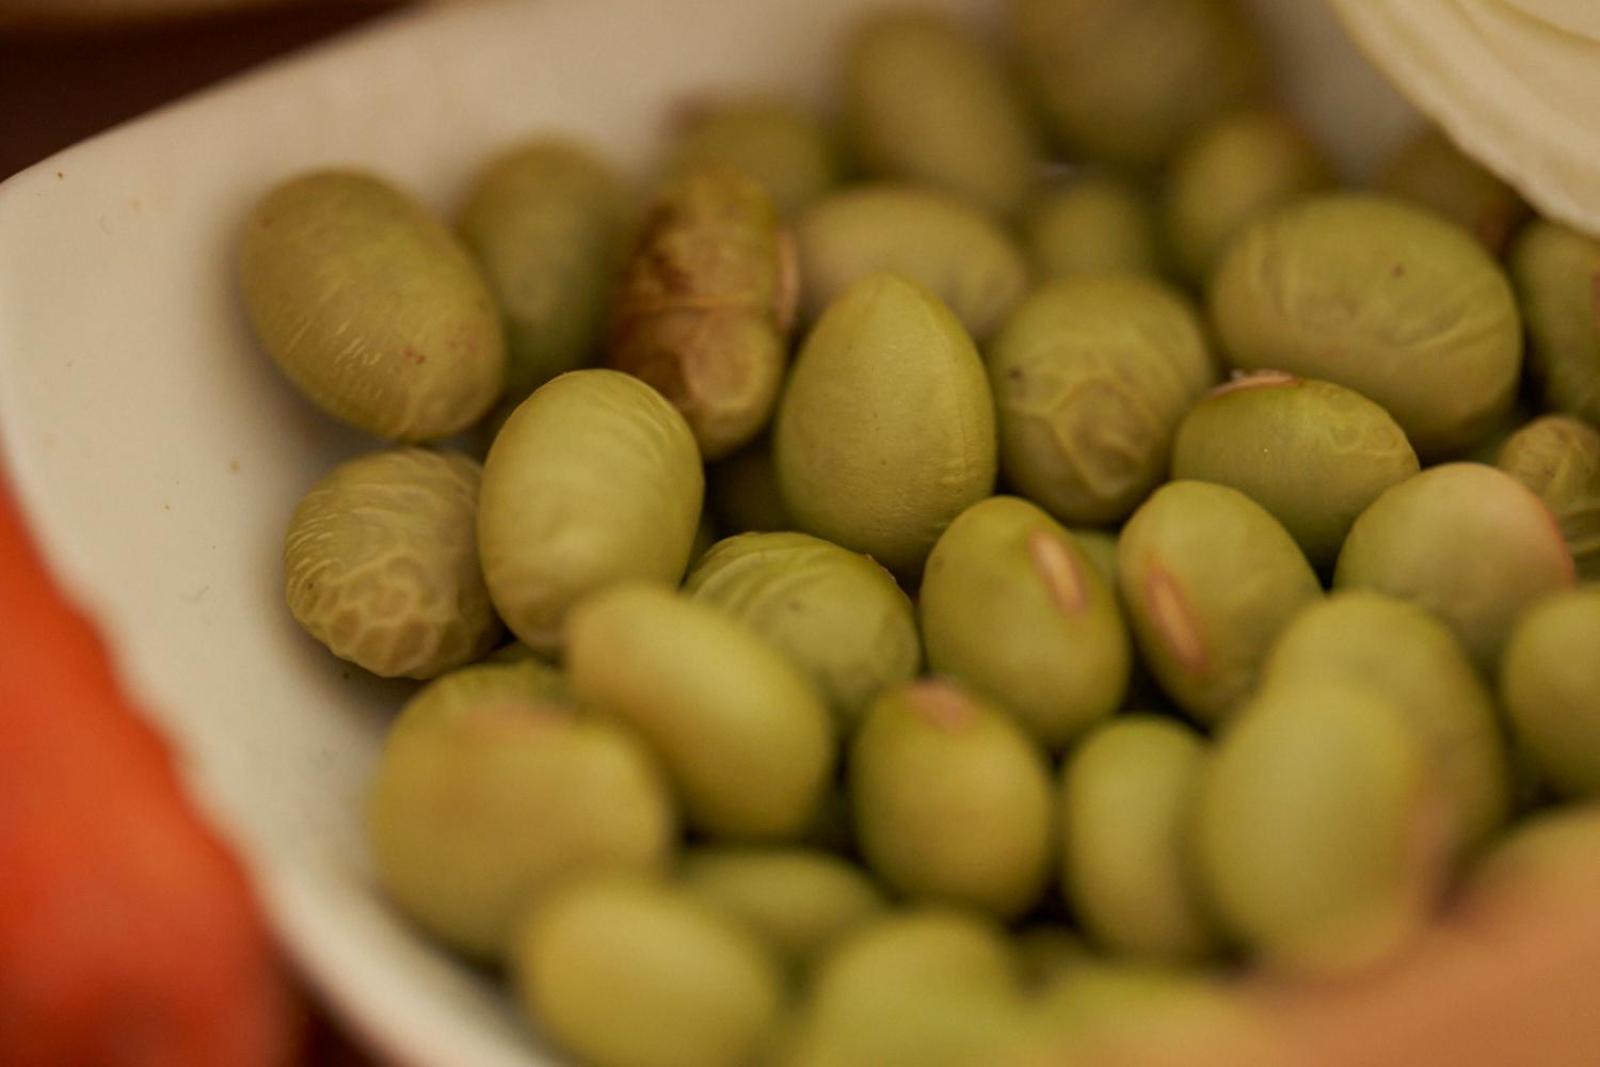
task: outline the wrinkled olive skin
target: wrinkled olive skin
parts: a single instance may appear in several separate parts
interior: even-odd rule
[[[1528,326],[1531,370],[1547,406],[1600,425],[1600,241],[1555,223],[1541,220],[1529,224],[1520,234],[1510,255],[1510,269]]]
[[[1496,423],[1513,401],[1521,367],[1521,320],[1505,273],[1468,233],[1427,211],[1395,200],[1361,194],[1338,193],[1307,197],[1255,217],[1228,247],[1210,282],[1210,311],[1226,357],[1237,370],[1271,369],[1345,385],[1385,408],[1404,429],[1424,462],[1471,445]]]
[[[578,718],[569,709],[499,682],[456,694],[454,708],[422,694],[408,706],[386,742],[369,789],[368,835],[379,884],[404,915],[450,947],[477,960],[498,959],[523,911],[565,880],[585,873],[618,870],[656,871],[665,867],[677,847],[677,819],[671,796],[651,756],[634,736],[617,727]]]
[[[955,313],[969,333],[980,342],[988,338],[1023,297],[1029,282],[1027,259],[1011,235],[981,211],[955,197],[926,187],[902,184],[876,184],[850,188],[821,199],[797,220],[795,234],[805,315],[814,320],[856,282],[881,271],[898,274],[929,289]]]
[[[1280,634],[1262,670],[1260,692],[1283,684],[1298,692],[1314,691],[1320,683],[1366,687],[1389,701],[1422,736],[1451,806],[1450,817],[1463,850],[1476,849],[1504,826],[1511,809],[1511,771],[1495,701],[1459,640],[1442,621],[1418,605],[1370,591],[1341,591],[1301,611]]]
[[[693,170],[662,191],[651,207],[619,279],[607,345],[607,365],[636,375],[662,392],[686,417],[706,460],[728,455],[754,438],[767,424],[782,383],[795,296],[792,254],[781,240],[775,210],[761,185],[740,171],[719,165]]]
[[[1283,112],[1267,109],[1253,109],[1233,114],[1196,133],[1180,151],[1167,178],[1163,205],[1167,238],[1179,270],[1192,282],[1202,284],[1230,241],[1257,213],[1332,184],[1333,174],[1328,160],[1299,124]]]
[[[916,575],[940,533],[964,508],[992,493],[996,470],[994,410],[984,369],[973,343],[947,306],[922,287],[892,275],[874,275],[855,284],[833,303],[812,331],[797,358],[779,409],[773,443],[781,493],[800,529],[870,556],[900,576]]]
[[[859,1067],[866,1064],[914,1064],[918,1067],[971,1067],[992,1062],[1026,1024],[1027,1014],[1014,950],[999,927],[961,911],[921,907],[890,914],[868,925],[843,942],[819,964],[789,1048],[776,1061],[784,1067]]]
[[[695,599],[725,611],[771,641],[805,671],[828,702],[842,729],[857,724],[872,700],[886,686],[910,680],[921,666],[922,650],[912,603],[886,570],[869,558],[807,534],[779,532],[741,535],[718,542],[688,575],[683,589]]]
[[[1532,491],[1501,470],[1480,464],[1454,463],[1430,468],[1386,491],[1357,519],[1340,554],[1334,577],[1335,587],[1370,589],[1421,604],[1447,622],[1481,669],[1492,672],[1516,617],[1541,598],[1574,584],[1575,566],[1552,513]]]
[[[1148,167],[1172,156],[1190,131],[1233,110],[1258,95],[1264,80],[1264,61],[1253,25],[1230,0],[1011,0],[1011,39],[1056,138],[1072,155],[1119,166]]]
[[[1120,593],[1145,663],[1168,696],[1192,716],[1205,723],[1222,722],[1255,687],[1260,667],[1277,635],[1297,612],[1323,595],[1315,573],[1288,532],[1268,512],[1237,490],[1209,483],[1179,480],[1163,486],[1131,518],[1119,536],[1117,565]]]
[[[1040,899],[1050,872],[1052,806],[1048,764],[1044,751],[1003,711],[949,681],[931,679],[884,692],[877,700],[851,742],[848,777],[858,843],[867,865],[891,888],[915,900],[960,905],[1005,919],[1018,917]]]
[[[575,142],[546,138],[523,144],[492,160],[475,179],[457,219],[457,231],[476,258],[501,310],[508,358],[506,398],[513,403],[556,375],[591,363],[596,355],[629,222],[627,190],[609,164]]]
[[[715,608],[654,584],[628,583],[589,597],[577,607],[568,623],[567,669],[572,692],[598,715],[624,722],[640,735],[659,759],[677,794],[690,827],[711,838],[741,841],[795,841],[808,829],[830,780],[837,753],[835,730],[825,702],[797,665],[753,629]]]
[[[1219,947],[1218,937],[1189,871],[1189,823],[1206,757],[1206,744],[1194,730],[1175,720],[1145,714],[1123,715],[1094,728],[1070,754],[1062,770],[1058,793],[1058,829],[1061,845],[1060,885],[1072,913],[1102,948],[1137,959],[1178,961],[1206,958]]]
[[[1009,485],[1065,523],[1097,525],[1121,521],[1155,488],[1166,472],[1173,433],[1187,408],[1214,379],[1215,373],[1199,317],[1181,295],[1155,279],[1121,275],[1072,277],[1037,289],[1008,321],[986,357],[998,415],[1001,468]]]
[[[1127,689],[1132,646],[1110,581],[1097,571],[1072,535],[1036,506],[1015,497],[995,496],[970,507],[952,523],[931,552],[919,591],[919,615],[931,670],[965,683],[1006,707],[1048,750],[1059,751],[1092,724],[1117,710]]]
[[[1195,824],[1197,873],[1216,913],[1233,936],[1269,968],[1312,975],[1350,975],[1379,964],[1416,937],[1437,900],[1453,843],[1423,743],[1395,706],[1369,690],[1324,683],[1313,687],[1280,686],[1259,693],[1222,734],[1202,780]]]
[[[838,184],[841,177],[840,153],[833,131],[816,115],[784,101],[757,99],[710,100],[693,104],[684,110],[673,142],[668,172],[676,177],[712,164],[740,169],[763,186],[780,216],[791,217]]]
[[[1176,433],[1171,460],[1171,477],[1214,482],[1240,490],[1264,507],[1288,529],[1316,568],[1331,567],[1354,520],[1381,492],[1417,473],[1419,462],[1403,430],[1381,407],[1351,390],[1334,384],[1272,372],[1262,372],[1219,386],[1192,407]]]
[[[1595,653],[1600,644],[1600,585],[1591,584],[1542,600],[1522,616],[1511,635],[1500,669],[1500,690],[1516,742],[1531,758],[1541,777],[1565,797],[1600,797],[1600,659]]]
[[[1430,126],[1403,144],[1385,163],[1377,179],[1377,187],[1385,193],[1428,208],[1471,232],[1493,256],[1501,255],[1529,214],[1528,206],[1512,187],[1459,150],[1439,129]]]
[[[845,47],[843,107],[857,158],[868,174],[923,183],[946,191],[1000,216],[1020,208],[1037,165],[1034,132],[997,56],[990,53],[976,33],[953,18],[937,12],[901,10],[863,18]]]
[[[1550,415],[1535,419],[1509,436],[1503,443],[1495,456],[1495,465],[1513,476],[1540,497],[1555,516],[1575,563],[1580,581],[1600,580],[1600,429],[1572,416]]]
[[[285,596],[296,622],[335,654],[383,677],[430,678],[480,657],[496,643],[501,632],[480,568],[474,528],[481,478],[480,466],[463,455],[405,448],[369,453],[340,465],[318,482],[297,505],[284,540]]]
[[[330,170],[306,174],[274,187],[256,204],[246,221],[239,258],[240,283],[247,314],[258,338],[289,379],[317,406],[340,420],[377,436],[405,441],[433,441],[465,430],[487,412],[506,386],[506,346],[494,301],[469,254],[448,229],[406,194],[377,177],[359,172]]]
[[[545,384],[517,408],[495,440],[486,461],[476,529],[485,577],[496,607],[514,633],[538,653],[560,648],[562,623],[569,608],[588,593],[625,579],[651,579],[676,584],[687,566],[702,508],[704,477],[693,435],[684,419],[660,394],[635,378],[609,369],[572,371]]]
[[[684,889],[640,879],[583,879],[553,896],[518,932],[512,950],[512,978],[521,1006],[541,1031],[593,1067],[741,1067],[752,1062],[779,1016],[784,996],[781,972],[776,962],[751,934]]]
[[[882,893],[856,865],[821,850],[801,848],[702,846],[687,850],[679,870],[680,885],[745,926],[791,969],[802,969],[858,929],[875,920],[888,909]]]
[[[1107,273],[1156,273],[1160,266],[1161,254],[1154,208],[1132,184],[1108,175],[1085,175],[1037,197],[1024,221],[1027,248],[1035,280],[1041,283],[1082,274]]]
[[[763,437],[706,469],[708,504],[721,530],[730,535],[748,532],[768,532],[794,529],[794,522],[781,496],[770,439]]]

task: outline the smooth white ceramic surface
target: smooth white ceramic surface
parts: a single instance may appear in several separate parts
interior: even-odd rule
[[[1400,87],[1463,148],[1516,187],[1543,213],[1591,233],[1600,234],[1600,0],[1333,0],[1352,35]]]
[[[287,946],[358,1030],[394,1058],[429,1067],[519,1067],[548,1062],[490,981],[435,952],[384,909],[373,891],[358,828],[362,787],[388,717],[410,687],[373,680],[331,658],[296,630],[280,600],[280,533],[297,496],[335,461],[370,443],[324,419],[293,394],[248,336],[235,296],[230,260],[241,215],[268,184],[305,167],[340,162],[380,169],[447,211],[475,164],[506,141],[535,130],[582,133],[628,166],[643,167],[658,143],[662,114],[684,94],[721,87],[766,87],[822,95],[839,26],[867,4],[845,0],[545,0],[455,5],[408,15],[206,93],[70,150],[0,186],[0,434],[10,478],[60,575],[109,632],[130,684],[172,736],[199,792],[243,852]],[[1357,174],[1415,119],[1358,57],[1320,6],[1257,0],[1283,57],[1288,94]],[[944,0],[944,6],[988,10],[984,0]]]

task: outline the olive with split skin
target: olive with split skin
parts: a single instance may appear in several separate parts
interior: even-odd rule
[[[1059,751],[1090,726],[1119,708],[1126,690],[1131,660],[1130,642],[1112,584],[1097,571],[1072,535],[1036,506],[1014,497],[996,496],[972,506],[955,519],[931,552],[919,592],[919,616],[932,670],[961,681],[1005,706],[1048,750]]]
[[[1319,599],[1323,593],[1314,571],[1287,530],[1259,505],[1237,490],[1205,482],[1175,481],[1159,488],[1125,525],[1118,540],[1117,565],[1121,596],[1146,664],[1165,692],[1184,710],[1206,724],[1223,722],[1255,687],[1262,664],[1275,638],[1298,611]]]
[[[731,167],[707,165],[688,172],[665,188],[652,203],[618,281],[606,345],[607,365],[640,377],[665,395],[687,420],[706,460],[716,460],[749,442],[766,427],[775,404],[787,362],[787,331],[793,319],[795,274],[792,254],[768,195],[754,179]]]

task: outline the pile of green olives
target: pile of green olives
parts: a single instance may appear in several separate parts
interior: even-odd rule
[[[497,969],[543,1039],[594,1067],[950,1067],[1091,1062],[1102,1043],[1257,1025],[1231,985],[1242,974],[1350,982],[1396,958],[1495,857],[1527,836],[1600,843],[1599,586],[1600,514],[1600,241],[1543,218],[1434,130],[1403,146],[1370,185],[1342,184],[1322,146],[1276,97],[1259,33],[1231,0],[1012,0],[1007,41],[943,13],[873,12],[843,39],[831,111],[757,94],[683,106],[651,173],[628,175],[565,131],[535,137],[482,164],[445,220],[379,175],[333,170],[297,175],[264,193],[243,226],[238,279],[260,345],[314,405],[385,442],[324,474],[289,517],[282,566],[291,617],[334,655],[378,675],[425,681],[399,711],[372,777],[365,822],[375,882],[412,928],[465,959]]]

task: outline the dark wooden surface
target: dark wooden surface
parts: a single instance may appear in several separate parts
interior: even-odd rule
[[[348,28],[398,6],[393,0],[345,0],[339,3],[299,3],[228,14],[141,20],[130,24],[16,24],[0,21],[0,180],[96,132],[277,55]]]

